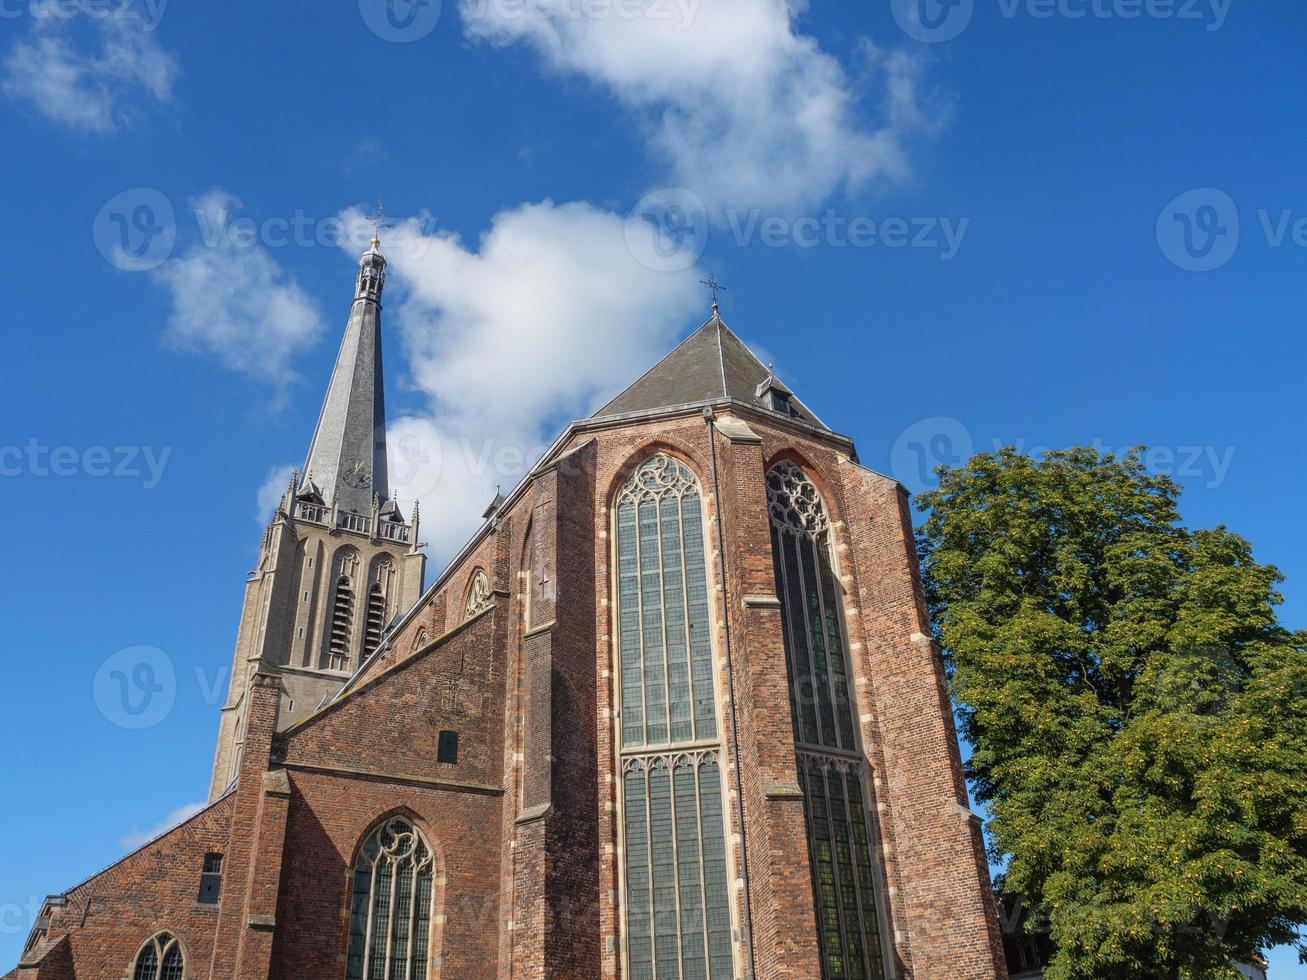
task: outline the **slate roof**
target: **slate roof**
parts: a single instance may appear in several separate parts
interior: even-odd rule
[[[762,382],[774,377],[773,373],[715,313],[710,319],[690,335],[642,376],[594,414],[595,419],[682,405],[731,399],[763,410],[771,410],[759,392]],[[791,417],[830,431],[828,427],[797,396],[790,399]]]
[[[386,458],[385,415],[379,295],[376,299],[356,294],[301,478],[312,484],[325,502],[337,498],[340,510],[361,514],[370,514],[374,491],[384,501],[389,497]],[[384,262],[376,245],[363,255],[362,262]]]

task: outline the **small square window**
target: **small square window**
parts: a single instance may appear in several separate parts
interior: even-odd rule
[[[438,751],[438,762],[443,763],[456,764],[458,760],[458,733],[453,731],[442,731],[439,736]]]
[[[201,877],[199,894],[197,900],[198,904],[218,904],[222,877],[222,866],[223,854],[210,852],[205,855]]]

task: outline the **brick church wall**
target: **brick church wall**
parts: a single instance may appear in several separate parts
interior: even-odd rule
[[[181,940],[189,963],[204,963],[204,976],[213,949],[218,907],[196,904],[205,853],[225,851],[235,797],[228,795],[190,819],[65,893],[66,904],[57,910],[49,926],[50,939],[67,936],[68,953],[56,962],[46,962],[41,973],[17,971],[18,977],[74,977],[70,967],[75,962],[77,980],[122,980],[138,949],[155,934],[166,929]]]
[[[802,796],[797,783],[784,647],[766,507],[765,471],[780,458],[794,459],[812,477],[828,506],[863,743],[872,774],[891,933],[902,977],[1001,978],[1001,948],[977,826],[965,811],[966,795],[940,660],[927,635],[905,495],[896,484],[851,462],[847,444],[750,413],[707,420],[697,411],[583,429],[482,529],[466,555],[438,579],[385,649],[336,701],[276,736],[276,678],[258,674],[251,690],[251,729],[236,790],[186,824],[70,892],[50,931],[51,942],[67,935],[67,951],[50,950],[51,971],[63,955],[76,963],[77,977],[121,978],[139,945],[161,928],[181,936],[195,977],[341,977],[349,927],[350,868],[366,834],[388,815],[406,814],[437,853],[434,947],[441,978],[617,977],[621,969],[618,839],[619,791],[611,513],[612,496],[633,467],[654,451],[670,452],[695,471],[703,495],[721,719],[721,753],[739,973],[751,958],[758,977],[809,980],[820,972]],[[204,855],[227,853],[220,911],[194,905]],[[464,622],[467,590],[476,570],[484,570],[492,588],[492,608]],[[444,729],[459,732],[459,763],[438,763],[437,740]]]

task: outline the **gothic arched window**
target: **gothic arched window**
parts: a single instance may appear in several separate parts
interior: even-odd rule
[[[179,942],[175,936],[165,932],[153,937],[142,947],[137,956],[132,976],[133,980],[182,980],[185,972],[184,958]]]
[[[377,648],[380,643],[385,624],[385,610],[386,600],[379,583],[373,583],[369,590],[366,619],[364,649],[364,656],[370,656]]]
[[[327,636],[327,653],[325,666],[335,670],[344,670],[350,666],[351,652],[354,646],[355,583],[358,579],[360,560],[358,553],[352,548],[342,548],[336,555],[334,562],[335,583],[331,606],[331,616]]]
[[[407,980],[428,980],[431,954],[434,855],[418,830],[408,819],[398,816],[385,820],[364,842],[355,861],[346,980],[369,978],[403,978]]]
[[[669,977],[728,978],[734,976],[723,804],[720,735],[717,721],[703,511],[698,481],[684,464],[661,452],[642,462],[617,493],[615,546],[618,575],[618,653],[620,664],[624,900],[626,973],[633,978]]]
[[[428,641],[428,634],[426,629],[422,628],[418,632],[414,639],[412,646],[412,650],[415,651],[426,645]]]
[[[491,591],[487,577],[483,571],[478,570],[475,575],[470,586],[465,606],[465,620],[473,617],[489,607],[491,600]]]
[[[816,486],[793,462],[781,461],[768,472],[766,481],[776,582],[781,605],[794,734],[798,746],[799,780],[803,792],[824,980],[884,977],[878,898],[880,879],[873,856],[874,831],[866,765],[855,724],[846,641],[832,559],[828,518]]]
[[[340,670],[346,667],[352,636],[354,598],[350,576],[340,576],[337,580],[333,605],[329,645],[329,665],[331,669]]]
[[[382,555],[374,560],[370,576],[371,580],[367,599],[363,657],[370,656],[380,644],[385,628],[390,595],[393,591],[394,565],[388,555]]]

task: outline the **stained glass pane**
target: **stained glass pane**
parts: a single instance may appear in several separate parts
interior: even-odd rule
[[[804,535],[800,539],[801,573],[800,586],[802,590],[806,630],[813,667],[813,680],[818,709],[822,746],[840,747],[834,721],[833,702],[824,630],[822,622],[822,611],[818,589],[814,552],[814,540]]]
[[[644,501],[638,506],[640,586],[644,667],[646,728],[648,744],[664,744],[668,738],[667,715],[667,680],[661,598],[661,569],[659,551],[657,508],[653,501]]]
[[[714,980],[729,980],[733,975],[729,900],[720,771],[716,762],[709,758],[699,766],[699,780],[705,888],[705,906],[707,919],[710,977]]]
[[[183,957],[179,946],[175,942],[164,954],[162,966],[160,973],[160,980],[182,980],[184,973],[184,966]]]
[[[682,532],[684,544],[686,571],[686,591],[689,625],[692,683],[694,700],[695,736],[699,740],[717,738],[711,655],[711,626],[700,500],[697,495],[687,495],[681,499]]]
[[[706,939],[701,868],[697,774],[694,765],[683,763],[678,765],[673,777],[674,787],[678,894],[680,907],[681,960],[683,980],[707,980]]]
[[[134,974],[134,980],[158,980],[158,953],[153,941],[141,952],[138,957]]]
[[[640,637],[639,575],[637,557],[635,505],[626,501],[618,509],[619,639],[620,648],[623,727],[623,745],[639,745],[644,743],[643,681]]]
[[[653,961],[650,882],[646,792],[645,774],[637,768],[626,774],[624,783],[626,899],[629,967],[632,980],[653,980]]]

